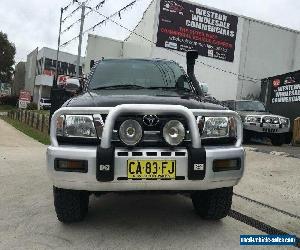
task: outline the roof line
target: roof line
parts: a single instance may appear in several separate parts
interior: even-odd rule
[[[68,54],[72,56],[77,56],[77,55],[67,52],[60,50],[59,53],[63,53]],[[40,49],[38,50],[40,51],[45,48],[51,50],[56,51],[56,49],[50,48],[45,46]],[[82,57],[80,58],[86,58],[84,57],[80,56]]]
[[[125,40],[120,40],[105,36],[95,35],[97,34],[88,33],[88,37],[103,38],[117,42],[123,43],[124,41]]]

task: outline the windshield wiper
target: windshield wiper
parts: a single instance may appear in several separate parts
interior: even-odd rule
[[[255,112],[266,112],[263,110],[253,110],[255,109],[250,110],[244,109],[246,110],[242,110],[240,111],[252,112],[250,111]]]
[[[170,90],[177,90],[182,91],[182,90],[186,92],[191,92],[191,90],[186,88],[182,88],[170,87],[147,87],[147,89],[155,89]]]
[[[131,84],[122,84],[124,85],[119,84],[121,85],[117,85],[103,86],[98,87],[91,89],[94,90],[109,89],[144,89],[144,87],[139,85]]]

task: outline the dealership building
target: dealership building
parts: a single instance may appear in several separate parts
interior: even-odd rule
[[[30,54],[27,55],[27,59],[25,67],[25,90],[29,91],[33,98],[33,102],[38,103],[41,98],[50,98],[51,87],[53,86],[53,78],[55,73],[56,67],[56,63],[57,51],[46,47],[41,48],[33,50]],[[57,79],[65,79],[66,76],[74,77],[76,73],[75,69],[76,69],[77,56],[76,55],[64,52],[60,52],[58,59],[58,76],[63,76]],[[82,72],[82,63],[84,62],[84,58],[81,58],[79,70],[80,76]]]
[[[174,0],[154,0],[145,11],[142,19],[125,41],[121,41],[89,34],[87,43],[84,72],[88,73],[91,60],[101,60],[101,58],[162,58],[176,61],[185,68],[186,63],[185,51],[195,49],[199,51],[199,56],[195,70],[198,81],[207,83],[210,94],[221,100],[259,97],[262,79],[300,69],[300,32],[261,21],[201,5],[193,2]]]

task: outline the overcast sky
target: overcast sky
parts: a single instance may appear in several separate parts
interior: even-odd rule
[[[50,0],[46,1],[42,0],[1,0],[0,17],[0,30],[8,34],[9,40],[15,43],[17,51],[16,57],[16,61],[25,60],[28,53],[37,47],[48,47],[56,49],[59,23],[60,7],[68,5],[71,0]],[[300,30],[300,0],[202,0],[192,0],[198,3],[258,19],[297,30]],[[136,4],[121,15],[121,19],[116,15],[116,20],[120,22],[125,26],[131,29],[138,23],[151,0],[137,0]],[[95,29],[92,33],[117,39],[125,39],[129,32],[108,21],[106,24]],[[106,15],[112,14],[133,0],[106,0],[102,7],[98,10]],[[62,43],[66,42],[78,34],[79,28],[79,23],[62,35]],[[84,30],[103,19],[96,13],[91,13],[86,19]],[[62,31],[80,17],[80,10],[75,13],[63,23]],[[75,40],[61,50],[76,54],[77,52],[78,40]],[[87,4],[93,7],[103,0],[89,0]],[[75,3],[66,11],[65,16],[77,7]],[[85,53],[85,49],[87,34],[84,36],[83,53]]]

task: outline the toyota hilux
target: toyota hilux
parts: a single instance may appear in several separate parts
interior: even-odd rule
[[[260,139],[269,138],[274,146],[281,146],[285,141],[288,137],[288,133],[290,130],[290,122],[289,118],[278,115],[273,114],[267,111],[263,103],[259,101],[255,100],[229,100],[223,102],[228,108],[237,112],[241,117],[243,124],[243,136],[244,142],[248,142],[252,137],[257,137]]]
[[[53,184],[54,204],[58,219],[65,223],[79,221],[85,217],[88,211],[89,199],[90,194],[100,194],[108,192],[137,192],[182,193],[190,195],[195,211],[204,219],[218,220],[228,215],[232,202],[233,188],[243,176],[244,168],[244,150],[242,146],[242,123],[237,113],[212,102],[204,96],[194,73],[194,65],[199,53],[190,50],[187,54],[187,73],[174,61],[159,59],[104,59],[94,64],[82,92],[67,101],[52,115],[50,131],[51,144],[47,150],[47,168]]]

